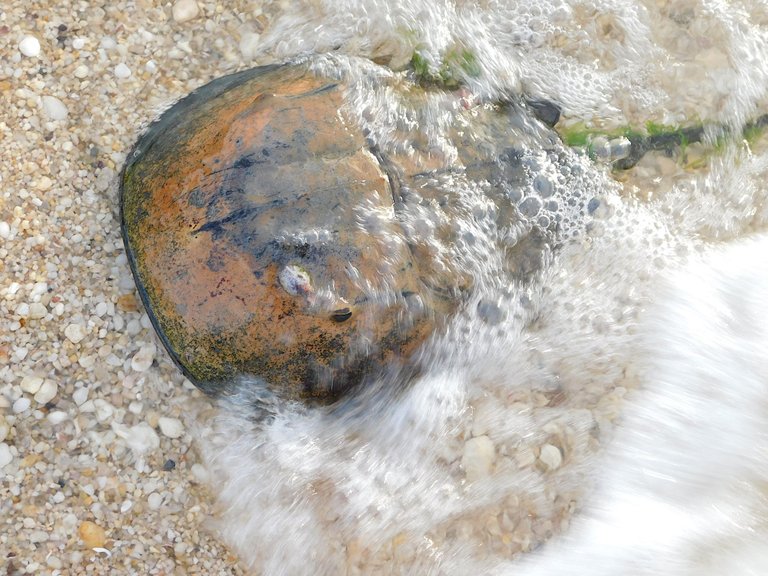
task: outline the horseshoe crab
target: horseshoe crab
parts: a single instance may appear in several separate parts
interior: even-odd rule
[[[210,394],[221,393],[236,375],[255,374],[285,398],[331,400],[360,380],[374,365],[410,355],[430,331],[434,318],[421,298],[417,267],[394,219],[378,218],[375,227],[359,225],[362,213],[393,212],[393,181],[361,133],[344,124],[338,114],[343,92],[339,83],[312,75],[303,66],[271,66],[252,69],[213,81],[168,109],[139,139],[122,172],[120,184],[121,227],[129,260],[144,307],[170,356],[191,381]]]
[[[520,107],[492,104],[467,109],[455,92],[400,89],[428,119],[449,109],[446,137],[435,139],[412,129],[413,120],[382,130],[386,134],[399,131],[410,148],[379,151],[371,122],[363,129],[365,114],[376,116],[377,110],[349,111],[348,85],[303,63],[255,68],[215,80],[173,105],[140,138],[124,166],[120,181],[121,227],[128,257],[144,307],[170,356],[190,380],[210,395],[226,392],[236,376],[255,375],[282,398],[331,401],[375,371],[408,358],[467,294],[479,273],[499,284],[527,275],[544,261],[555,216],[543,215],[552,200],[530,200],[537,184],[522,163],[521,145],[539,150],[556,142],[553,132]],[[448,142],[449,153],[435,153],[433,141]],[[444,182],[458,180],[458,193],[447,193]],[[502,267],[498,271],[481,272],[491,264]]]

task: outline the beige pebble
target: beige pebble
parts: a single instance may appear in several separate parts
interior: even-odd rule
[[[32,319],[40,319],[45,317],[48,311],[44,304],[37,302],[32,302],[29,307],[29,317]]]
[[[174,20],[178,23],[183,23],[194,19],[198,16],[200,11],[196,0],[177,0],[172,7],[172,15]]]
[[[75,77],[79,79],[83,79],[87,77],[90,72],[89,68],[86,65],[82,64],[77,66],[73,73]]]
[[[561,466],[562,462],[562,455],[559,448],[551,444],[545,444],[541,447],[539,459],[549,471],[555,470]]]
[[[468,481],[472,482],[486,477],[490,474],[495,455],[495,446],[488,436],[481,436],[472,438],[465,443],[464,450],[461,463],[466,475]]]
[[[74,323],[66,326],[64,333],[67,338],[74,344],[77,344],[83,340],[87,334],[86,326],[78,323]]]
[[[106,543],[106,535],[105,531],[102,527],[91,521],[85,521],[80,524],[78,531],[79,536],[87,548],[103,548]]]
[[[44,113],[49,120],[57,121],[66,119],[68,115],[68,108],[59,98],[52,96],[46,95],[41,98],[41,103]]]
[[[33,375],[26,375],[22,380],[20,384],[21,390],[29,394],[33,394],[37,393],[43,383],[44,379],[41,377]]]
[[[35,401],[41,404],[46,404],[55,398],[58,392],[58,385],[54,380],[46,379],[42,384],[39,390],[34,396]]]
[[[141,347],[139,351],[134,355],[131,361],[131,366],[134,371],[139,372],[144,372],[150,368],[154,359],[156,352],[156,346],[153,344],[148,344]]]
[[[174,439],[182,436],[184,432],[184,428],[183,424],[179,419],[167,417],[160,417],[158,421],[159,428],[164,436]]]
[[[2,469],[13,461],[13,456],[8,445],[4,443],[0,443],[0,469]]]
[[[35,182],[37,190],[45,191],[49,190],[53,185],[53,181],[50,177],[46,176],[42,176]]]

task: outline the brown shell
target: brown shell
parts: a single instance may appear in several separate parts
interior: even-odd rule
[[[409,356],[431,330],[434,320],[421,298],[418,271],[395,219],[380,218],[375,228],[362,224],[366,214],[393,212],[393,183],[359,129],[347,124],[340,112],[343,88],[332,81],[314,76],[301,66],[257,68],[216,80],[174,105],[140,138],[121,175],[121,219],[127,252],[143,302],[170,355],[193,382],[209,393],[221,393],[235,375],[255,374],[286,398],[332,398],[361,380],[363,374],[388,360]]]

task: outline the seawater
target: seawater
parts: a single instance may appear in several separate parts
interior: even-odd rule
[[[215,422],[204,424],[202,443],[220,509],[216,529],[254,574],[393,574],[640,575],[765,574],[768,570],[768,234],[768,150],[761,138],[747,142],[740,136],[746,122],[768,112],[768,6],[760,2],[675,1],[447,2],[321,0],[283,3],[258,52],[259,58],[282,61],[330,52],[314,61],[325,72],[335,69],[349,81],[346,115],[368,131],[378,146],[403,152],[417,138],[455,170],[429,183],[456,200],[457,210],[441,219],[428,211],[413,211],[404,224],[448,265],[457,263],[475,279],[471,299],[420,353],[426,370],[398,394],[367,394],[326,410],[287,404],[264,405],[245,381],[242,395],[221,402]],[[480,103],[523,96],[557,102],[563,110],[561,125],[603,130],[655,123],[711,126],[704,146],[691,146],[684,158],[650,154],[625,174],[560,145],[553,156],[530,139],[520,146],[526,177],[517,183],[518,204],[537,197],[542,208],[531,217],[559,218],[558,234],[548,239],[529,274],[513,274],[499,255],[531,229],[499,225],[490,198],[499,191],[465,172],[447,135],[460,117],[441,95],[414,103],[397,91],[373,87],[365,78],[386,77],[396,84],[415,48],[437,69],[455,49],[475,54],[480,73],[463,78],[469,98]]]

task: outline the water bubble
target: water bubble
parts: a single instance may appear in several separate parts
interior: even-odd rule
[[[534,178],[533,185],[534,189],[538,194],[542,198],[546,198],[550,196],[554,193],[554,185],[550,179],[542,175],[538,175]]]
[[[533,217],[537,215],[541,209],[543,204],[541,199],[537,197],[533,196],[527,196],[519,205],[519,209],[522,214],[527,217]]]

